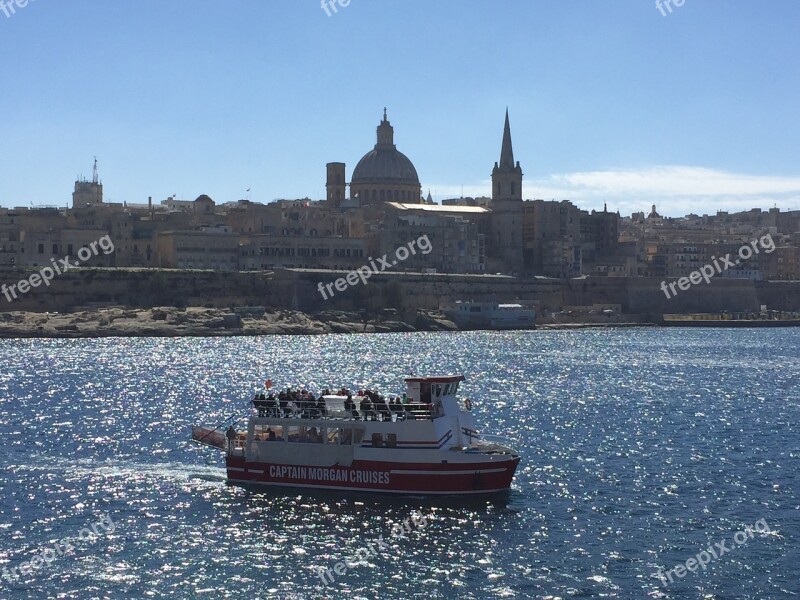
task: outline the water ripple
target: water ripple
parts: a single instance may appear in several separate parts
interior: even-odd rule
[[[0,567],[13,568],[109,513],[115,521],[113,532],[77,542],[67,553],[17,581],[0,580],[1,598],[607,598],[783,598],[800,596],[800,503],[798,499],[800,330],[649,330],[503,333],[424,333],[383,335],[183,339],[11,340],[0,341],[0,453]],[[219,455],[187,442],[190,424],[216,423],[247,411],[247,398],[269,376],[279,385],[373,387],[398,393],[404,374],[457,373],[467,374],[464,393],[475,400],[476,417],[488,431],[517,437],[523,458],[510,495],[506,500],[458,502],[252,491],[226,485]],[[655,573],[677,566],[761,519],[769,523],[771,535],[758,535],[700,570],[663,586]],[[355,563],[325,588],[317,572],[353,557],[381,537],[387,547]],[[427,525],[396,536],[393,527],[414,514],[425,515]]]

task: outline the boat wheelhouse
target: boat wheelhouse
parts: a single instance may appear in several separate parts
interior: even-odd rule
[[[229,483],[403,494],[487,494],[508,490],[521,457],[509,446],[489,440],[477,432],[469,400],[459,401],[456,395],[463,375],[440,377],[411,377],[406,379],[405,401],[372,404],[357,396],[327,394],[315,401],[282,405],[276,400],[255,400],[257,413],[250,417],[245,431],[231,431],[226,460]],[[212,445],[219,446],[220,431],[198,428],[193,437],[209,436],[216,440]]]

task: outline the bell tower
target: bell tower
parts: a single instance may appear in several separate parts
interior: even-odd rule
[[[326,187],[327,193],[327,203],[332,206],[338,207],[345,198],[346,189],[345,174],[345,163],[333,162],[326,165],[327,171]]]
[[[508,110],[506,110],[505,121],[500,161],[495,163],[492,173],[492,200],[511,200],[522,201],[522,180],[523,174],[519,162],[515,163],[511,138]]]
[[[519,163],[514,161],[508,110],[506,111],[500,161],[495,163],[492,173],[492,191],[490,236],[487,242],[487,256],[497,262],[493,268],[508,273],[521,273],[524,268],[523,239],[523,220],[524,204],[522,200],[522,180],[523,174]]]

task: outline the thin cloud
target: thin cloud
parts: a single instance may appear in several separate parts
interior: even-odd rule
[[[608,202],[609,210],[618,210],[624,215],[635,211],[648,210],[654,203],[664,215],[679,216],[692,212],[713,214],[718,210],[748,210],[752,208],[768,209],[776,204],[784,210],[800,208],[800,177],[765,176],[735,173],[699,167],[669,165],[635,169],[621,169],[555,174],[548,177],[523,181],[525,198],[540,198],[548,200],[570,200],[582,209],[598,209]],[[464,196],[491,196],[491,180],[485,180],[476,185],[464,186]],[[437,199],[461,196],[461,186],[434,186]]]

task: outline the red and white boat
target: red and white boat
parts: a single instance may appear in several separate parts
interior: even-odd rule
[[[469,400],[460,403],[456,396],[463,375],[438,377],[411,377],[406,379],[405,401],[380,405],[370,411],[358,406],[359,396],[352,396],[356,410],[344,394],[325,394],[310,410],[261,401],[258,412],[249,418],[246,431],[228,430],[229,444],[224,431],[194,427],[193,439],[219,447],[227,447],[227,474],[229,483],[410,495],[456,495],[497,493],[508,490],[521,456],[514,449],[477,432]]]

